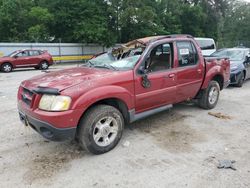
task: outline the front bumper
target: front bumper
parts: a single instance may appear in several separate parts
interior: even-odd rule
[[[76,130],[76,128],[56,128],[50,124],[46,122],[42,121],[30,116],[23,113],[24,112],[19,111],[19,115],[20,119],[26,126],[30,126],[32,128],[41,135],[45,138],[49,140],[56,141],[60,141],[71,140],[75,138]]]

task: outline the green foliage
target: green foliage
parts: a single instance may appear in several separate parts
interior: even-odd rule
[[[108,46],[137,38],[153,35],[178,34],[181,33],[191,34],[198,37],[211,37],[217,39],[223,46],[232,45],[226,41],[245,40],[249,40],[250,32],[249,19],[250,21],[250,5],[241,2],[230,0],[136,0],[52,0],[0,0],[0,41],[5,42],[72,42],[97,43]]]
[[[180,17],[182,25],[181,24],[181,29],[182,33],[194,35],[192,36],[198,36],[202,37],[205,36],[205,31],[203,30],[204,24],[205,26],[206,15],[202,10],[202,9],[199,5],[195,6],[184,5],[182,8],[182,13]]]
[[[28,37],[29,41],[36,42],[42,42],[46,41],[46,42],[50,40],[48,25],[51,23],[53,23],[54,19],[53,15],[49,12],[47,8],[37,7],[32,7],[28,14],[29,23],[30,27],[28,28],[27,35],[27,39]]]
[[[222,33],[223,33],[222,46],[228,46],[230,47],[242,44],[246,46],[250,47],[250,4],[245,3],[233,2],[235,3],[231,4],[232,11],[228,13],[223,23],[224,28],[223,26]]]

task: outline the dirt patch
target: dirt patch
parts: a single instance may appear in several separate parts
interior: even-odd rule
[[[226,120],[230,120],[233,118],[231,116],[225,115],[221,113],[218,113],[208,112],[208,114],[217,118]]]
[[[195,143],[205,141],[204,136],[203,136],[195,130],[190,127],[184,120],[192,116],[182,114],[172,111],[166,112],[159,114],[140,122],[136,123],[136,128],[141,131],[151,135],[157,145],[171,152],[188,152],[193,149],[192,145]]]
[[[80,147],[75,144],[73,144],[65,148],[64,147],[60,149],[61,151],[55,151],[55,152],[51,154],[41,155],[43,156],[37,155],[32,161],[29,165],[28,170],[24,175],[23,177],[25,181],[27,184],[31,184],[36,181],[40,179],[47,179],[52,177],[57,174],[56,173],[63,168],[65,168],[69,167],[69,162],[75,159],[76,159],[80,158],[84,156],[84,151],[82,151]],[[62,151],[63,148],[64,150]]]

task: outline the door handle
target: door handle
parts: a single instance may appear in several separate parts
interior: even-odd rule
[[[196,71],[200,74],[203,72],[201,71],[203,70],[199,69]]]
[[[175,76],[175,74],[169,74],[168,77],[170,78],[174,78]]]

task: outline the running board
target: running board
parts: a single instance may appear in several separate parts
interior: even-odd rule
[[[140,113],[136,114],[135,113],[135,109],[130,110],[129,113],[130,123],[132,123],[136,121],[147,117],[155,114],[169,109],[173,107],[172,103],[171,105],[168,105],[157,108]]]

